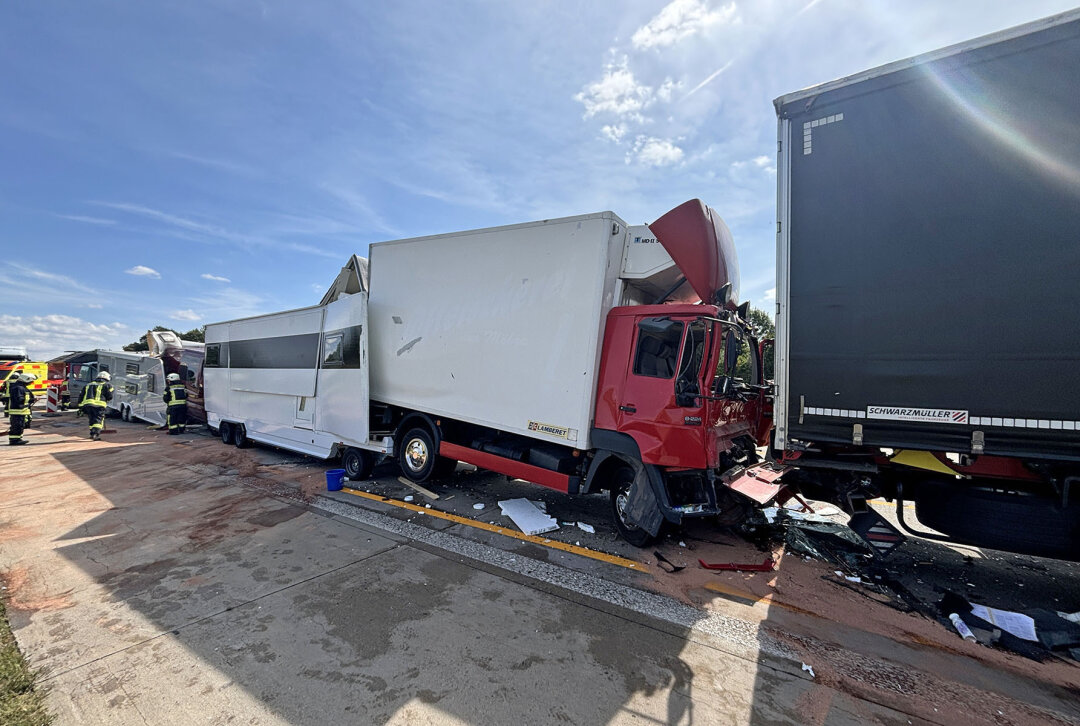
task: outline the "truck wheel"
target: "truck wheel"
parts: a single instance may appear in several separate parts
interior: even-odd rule
[[[251,441],[247,437],[243,425],[238,424],[233,427],[233,444],[238,448],[247,448],[251,445]]]
[[[219,427],[219,434],[223,443],[227,445],[232,444],[232,425],[227,422],[222,422]]]
[[[346,449],[341,458],[342,467],[345,471],[345,475],[351,480],[355,481],[369,479],[374,465],[374,455],[370,452],[350,447]]]
[[[627,521],[625,511],[629,502],[629,493],[634,480],[634,470],[626,465],[618,469],[612,478],[610,493],[610,499],[613,519],[619,533],[627,542],[636,547],[643,547],[649,544],[654,538],[645,530]]]
[[[420,483],[431,478],[435,470],[437,458],[432,438],[428,431],[422,428],[413,428],[402,438],[402,444],[399,450],[399,461],[403,474],[413,482]]]

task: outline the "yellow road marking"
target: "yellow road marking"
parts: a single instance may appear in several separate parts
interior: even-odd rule
[[[342,491],[374,501],[385,503],[422,514],[502,535],[550,548],[572,553],[584,557],[640,571],[645,569],[642,563],[636,561],[547,538],[527,534],[498,525],[494,525],[422,506],[343,486]]]
[[[895,502],[889,502],[883,499],[873,499],[868,501],[869,504],[879,507],[883,507],[895,510]],[[904,504],[903,509],[914,509],[916,505],[912,504]]]

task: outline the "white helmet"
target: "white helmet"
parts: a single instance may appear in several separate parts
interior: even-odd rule
[[[26,383],[31,383],[37,379],[37,375],[29,373],[22,373],[19,377],[19,381]]]
[[[170,373],[166,376],[166,380],[170,382],[180,382],[180,376],[176,373]]]
[[[107,382],[111,380],[110,374],[106,371],[102,371],[97,375],[96,379]]]

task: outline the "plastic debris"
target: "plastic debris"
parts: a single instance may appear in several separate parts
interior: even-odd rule
[[[802,663],[801,666],[802,671],[807,672],[811,678],[816,678],[813,668],[809,665],[805,663]]]
[[[658,551],[654,551],[654,555],[657,559],[658,566],[663,570],[669,573],[675,573],[685,569],[686,566],[676,565],[668,560]]]
[[[679,541],[678,545],[685,548],[686,546],[685,542],[683,541]]]
[[[408,502],[412,502],[414,501],[414,497],[412,495],[408,495],[403,498],[403,501]]]
[[[476,503],[472,506],[474,510],[480,510],[484,509],[486,505],[482,503]]]
[[[775,562],[770,556],[760,564],[720,563],[707,563],[703,560],[699,559],[699,563],[702,568],[709,570],[738,571],[749,572],[772,572],[775,568]]]
[[[965,640],[972,642],[976,642],[976,638],[975,636],[957,613],[951,613],[948,617],[961,637]]]
[[[849,582],[860,584],[862,583],[862,578],[859,576],[845,576],[845,579]]]
[[[557,520],[543,512],[529,500],[522,498],[508,500],[504,500],[497,502],[503,515],[509,517],[522,532],[529,535],[535,535],[556,530],[560,527]]]
[[[576,523],[578,528],[587,533],[591,534],[595,534],[596,530],[592,525],[580,521]]]

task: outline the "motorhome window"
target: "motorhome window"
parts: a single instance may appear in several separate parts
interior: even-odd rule
[[[139,371],[139,367],[138,363],[134,362],[127,362],[125,365],[125,371],[127,375],[138,375]]]
[[[204,367],[220,367],[220,344],[211,344],[206,346],[205,351],[205,356]]]
[[[325,336],[323,350],[323,365],[344,365],[344,335],[340,333]]]
[[[132,395],[136,395],[139,393],[139,389],[138,384],[134,383],[126,383],[124,387],[125,392]]]
[[[633,372],[637,375],[670,379],[675,376],[679,347],[684,327],[683,323],[664,318],[652,318],[641,321],[638,326],[639,332]]]
[[[156,379],[154,375],[149,375],[146,379],[146,386],[148,392],[153,393],[156,391]]]
[[[93,380],[94,376],[93,368],[88,365],[84,365],[79,368],[77,375],[77,380],[84,382],[89,382]]]

